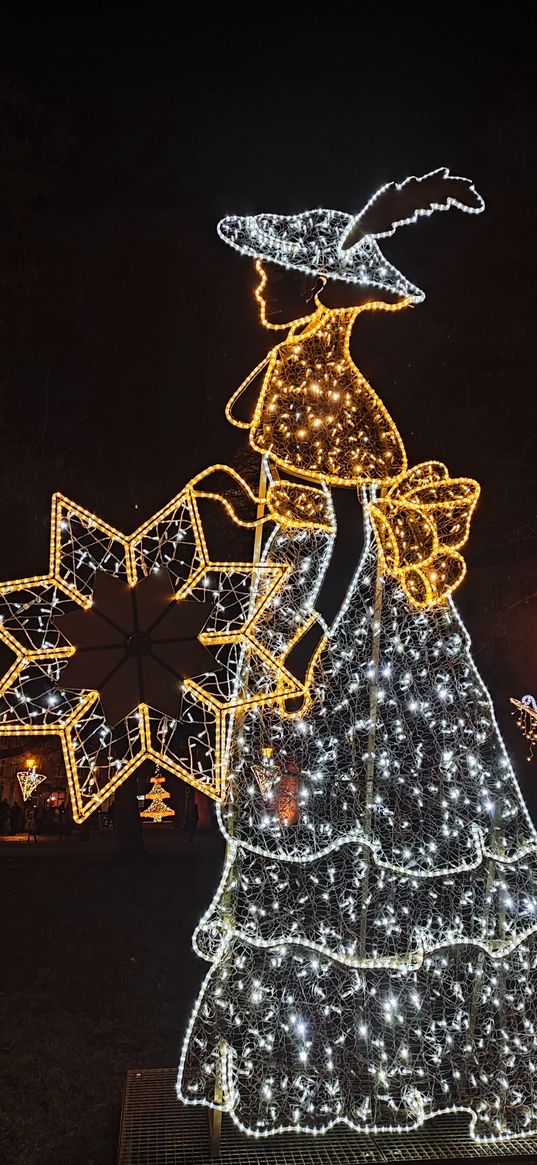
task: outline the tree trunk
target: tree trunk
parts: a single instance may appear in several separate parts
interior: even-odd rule
[[[114,826],[115,832],[115,855],[138,860],[146,855],[143,838],[142,823],[140,818],[137,797],[137,775],[135,772],[126,782],[117,789],[115,796]]]

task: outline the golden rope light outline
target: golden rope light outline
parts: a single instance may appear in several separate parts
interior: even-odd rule
[[[428,460],[414,466],[380,498],[370,501],[369,508],[379,554],[379,575],[391,575],[400,583],[411,606],[419,610],[431,609],[443,603],[463,581],[467,571],[465,560],[458,552],[466,543],[469,536],[471,520],[480,496],[480,487],[475,479],[464,477],[451,478],[445,464],[436,460]],[[385,511],[393,511],[416,516],[423,523],[433,543],[428,549],[413,548],[415,560],[403,565],[400,542],[393,524]],[[435,561],[440,558],[458,564],[458,576],[436,588],[431,584],[437,581],[434,569]],[[448,522],[456,510],[464,511],[461,537],[447,540],[445,529],[439,530],[439,519],[434,515],[438,513]],[[420,600],[412,591],[410,581],[416,574],[423,584],[424,597]],[[432,494],[431,500],[422,500],[419,496],[423,491]],[[442,500],[442,486],[454,496]],[[440,497],[433,497],[436,490]]]
[[[299,344],[319,330],[324,322],[341,316],[347,319],[342,357],[365,389],[371,408],[377,409],[388,423],[402,459],[400,472],[389,477],[364,479],[370,484],[383,487],[383,496],[368,503],[379,552],[379,575],[391,574],[401,585],[410,604],[414,609],[425,610],[442,604],[462,582],[466,574],[466,563],[458,552],[468,539],[471,518],[480,494],[480,488],[476,480],[466,477],[450,478],[448,468],[441,461],[429,460],[409,468],[403,441],[398,429],[381,399],[354,362],[350,350],[350,336],[357,316],[366,311],[398,311],[413,304],[412,297],[407,296],[393,303],[375,299],[353,308],[329,308],[322,303],[317,292],[314,296],[316,311],[292,321],[273,323],[267,316],[264,292],[269,279],[262,260],[257,258],[254,265],[259,278],[254,294],[259,310],[260,322],[267,329],[288,332],[283,341],[273,347],[240,384],[226,404],[225,413],[228,421],[237,427],[250,430],[249,443],[255,451],[266,456],[274,466],[327,486],[359,484],[332,473],[324,473],[298,465],[273,451],[269,435],[262,445],[257,438],[275,365],[283,346],[294,340]],[[295,506],[307,508],[307,491],[314,495],[316,487],[302,483],[276,482],[269,487],[267,504],[273,518],[285,528],[322,529],[333,532],[332,525],[317,517],[310,520],[292,509],[293,493]],[[432,548],[415,548],[414,561],[402,567],[397,534],[386,512],[390,509],[414,516],[420,520],[433,543]],[[233,415],[233,405],[264,368],[265,372],[251,421],[242,421]],[[448,517],[463,506],[467,507],[462,536],[457,540],[440,538],[436,517],[441,510]],[[422,500],[419,494],[436,487],[440,494],[442,488],[459,489],[459,498]],[[288,492],[292,494],[287,509],[280,504]],[[386,542],[392,554],[386,552]]]
[[[260,278],[254,294],[259,305],[261,325],[274,330],[285,330],[289,333],[281,343],[275,345],[247,376],[234,392],[224,408],[227,420],[237,428],[250,429],[249,444],[253,450],[268,457],[272,463],[309,481],[323,482],[329,485],[344,485],[354,487],[365,484],[391,484],[403,477],[407,469],[407,456],[401,434],[383,402],[353,360],[350,351],[350,338],[355,321],[360,314],[369,311],[396,312],[412,305],[412,299],[408,296],[392,304],[377,299],[352,308],[328,308],[320,301],[319,294],[314,295],[316,310],[310,314],[289,322],[275,324],[267,320],[263,294],[268,278],[260,259],[255,261],[255,268]],[[315,335],[325,322],[334,321],[340,318],[347,320],[343,345],[343,356],[351,372],[365,391],[370,410],[377,410],[391,431],[398,453],[401,467],[398,472],[380,477],[370,477],[366,474],[358,477],[322,472],[316,469],[308,469],[273,453],[270,443],[261,445],[255,438],[264,407],[266,392],[270,385],[273,371],[282,349],[294,340],[299,344]],[[245,422],[235,418],[232,411],[234,404],[255,378],[266,367],[265,373],[251,421]],[[304,330],[296,336],[296,329],[303,326]]]

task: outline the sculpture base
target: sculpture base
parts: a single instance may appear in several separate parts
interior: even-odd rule
[[[454,1114],[427,1121],[419,1130],[401,1134],[357,1134],[341,1126],[322,1136],[286,1134],[258,1139],[240,1133],[229,1118],[223,1117],[219,1160],[222,1165],[335,1165],[384,1165],[395,1162],[458,1161],[486,1158],[491,1162],[508,1160],[513,1163],[537,1159],[537,1136],[489,1144],[472,1141],[468,1135],[468,1115]],[[211,1165],[212,1161],[209,1137],[208,1110],[201,1106],[185,1106],[177,1100],[175,1091],[176,1069],[171,1069],[130,1070],[125,1081],[117,1165],[194,1165]]]

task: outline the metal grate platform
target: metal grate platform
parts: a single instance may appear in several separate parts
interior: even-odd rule
[[[221,1165],[379,1165],[400,1162],[439,1161],[461,1161],[487,1157],[488,1162],[509,1160],[511,1165],[537,1158],[537,1137],[490,1145],[473,1142],[468,1138],[468,1122],[465,1116],[453,1115],[426,1122],[418,1131],[397,1135],[389,1134],[366,1135],[354,1133],[343,1127],[321,1137],[287,1134],[259,1140],[240,1133],[229,1118],[223,1118],[220,1160]],[[177,1100],[175,1092],[176,1069],[128,1071],[124,1091],[117,1165],[215,1165],[209,1149],[207,1110],[196,1106],[184,1106]]]

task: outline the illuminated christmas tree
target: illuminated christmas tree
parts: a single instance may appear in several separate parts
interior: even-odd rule
[[[164,818],[175,816],[175,811],[164,803],[170,799],[170,794],[164,787],[164,777],[160,776],[160,771],[157,766],[152,782],[151,788],[147,795],[147,800],[151,802],[151,806],[140,813],[140,817],[160,824]]]
[[[471,658],[470,640],[450,597],[466,571],[461,553],[479,490],[470,478],[451,479],[442,463],[429,462],[409,470],[402,440],[384,407],[351,360],[348,337],[360,310],[396,310],[424,296],[386,261],[376,241],[406,222],[451,206],[478,213],[484,205],[469,182],[442,171],[381,190],[357,217],[334,211],[224,219],[220,236],[256,261],[260,278],[257,294],[264,324],[291,329],[232,397],[227,416],[250,430],[250,443],[263,456],[268,485],[265,510],[275,523],[261,553],[261,562],[288,567],[284,586],[256,624],[256,636],[303,685],[302,695],[245,709],[237,718],[230,751],[229,790],[218,817],[228,848],[220,889],[193,937],[196,951],[210,963],[183,1045],[177,1092],[184,1101],[229,1112],[238,1127],[260,1137],[288,1129],[322,1132],[340,1121],[360,1130],[404,1131],[443,1111],[466,1111],[474,1138],[522,1136],[537,1130],[537,892],[537,838],[505,750],[488,693]],[[289,324],[271,324],[269,262],[309,276],[304,312]],[[264,378],[251,422],[231,411],[256,377]],[[350,307],[361,284],[373,284],[398,298]],[[340,308],[328,306],[318,278],[341,291]]]

